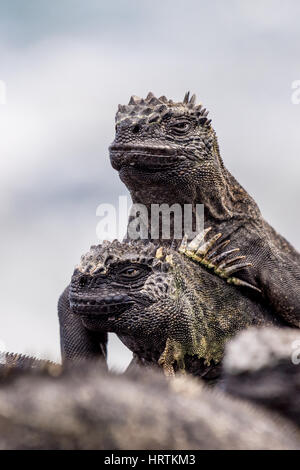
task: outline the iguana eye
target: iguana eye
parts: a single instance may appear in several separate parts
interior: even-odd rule
[[[117,273],[118,278],[125,281],[136,280],[146,275],[148,271],[149,270],[142,268],[144,267],[132,266],[126,266],[128,267],[124,268]]]
[[[178,121],[171,124],[170,127],[171,132],[177,135],[182,135],[188,133],[191,128],[191,124],[189,121],[183,120],[182,121]]]
[[[138,273],[139,275],[140,270],[133,268],[129,268],[122,272],[123,275],[130,277],[135,277]]]

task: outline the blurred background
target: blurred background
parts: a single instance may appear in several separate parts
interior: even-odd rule
[[[6,349],[59,360],[59,338],[56,308],[58,297],[69,281],[75,264],[91,244],[97,243],[96,227],[99,220],[96,216],[96,207],[102,203],[117,203],[119,195],[127,194],[115,171],[110,167],[107,148],[114,136],[114,116],[118,102],[126,105],[131,94],[144,96],[150,91],[180,101],[188,89],[208,108],[219,138],[222,156],[227,167],[256,200],[267,220],[299,249],[300,245],[300,228],[298,220],[300,153],[300,105],[292,104],[292,82],[299,79],[300,4],[298,0],[238,0],[184,1],[170,0],[145,2],[130,0],[108,2],[103,0],[2,0],[0,6],[0,79],[6,83],[6,104],[0,104],[0,157],[1,264],[0,343]],[[122,371],[132,356],[114,336],[110,336],[109,360],[111,367]]]

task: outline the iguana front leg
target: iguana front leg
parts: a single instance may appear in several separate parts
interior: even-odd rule
[[[76,361],[84,359],[96,359],[101,358],[106,359],[107,337],[107,333],[102,333],[91,331],[85,328],[80,317],[71,311],[69,301],[69,287],[67,287],[59,299],[58,306],[58,312],[60,329],[61,352],[63,361]]]
[[[196,236],[192,241],[188,242],[185,236],[179,248],[180,252],[209,269],[219,276],[225,279],[227,283],[251,288],[259,292],[281,319],[292,326],[300,327],[300,286],[300,267],[289,255],[279,250],[267,239],[256,239],[252,236],[250,245],[246,243],[249,238],[244,229],[239,231],[240,247],[226,251],[221,251],[231,242],[227,240],[219,244],[217,243],[222,234],[218,233],[206,242],[205,237],[212,228],[208,228]],[[231,255],[241,250],[244,255],[235,257]],[[241,278],[236,278],[233,274],[242,270]],[[246,258],[248,262],[242,260]]]
[[[288,253],[278,249],[268,237],[263,237],[244,244],[241,249],[253,266],[253,269],[245,271],[243,277],[247,282],[254,283],[262,292],[263,296],[276,314],[289,325],[300,328],[300,264],[298,260]],[[238,234],[245,237],[245,229],[241,229]]]

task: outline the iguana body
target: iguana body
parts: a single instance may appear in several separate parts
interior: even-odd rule
[[[231,275],[248,265],[231,256],[235,250],[219,254],[216,237],[206,242],[202,233],[197,238],[188,246],[184,241],[179,249],[182,253],[170,248],[156,246],[150,242],[121,243],[117,241],[93,247],[81,260],[73,275],[70,286],[60,300],[59,311],[63,357],[67,360],[100,356],[98,345],[106,332],[115,332],[123,342],[134,354],[141,364],[161,364],[168,375],[179,369],[211,379],[214,375],[222,358],[225,344],[236,332],[250,325],[266,325],[275,321],[269,308],[257,301],[257,291]],[[237,286],[229,285],[234,282]]]
[[[230,239],[247,257],[253,268],[244,272],[243,278],[260,289],[263,296],[271,306],[273,312],[290,324],[300,327],[300,254],[263,219],[255,202],[225,167],[221,158],[216,135],[207,117],[207,112],[201,105],[195,106],[195,96],[189,99],[188,93],[182,103],[176,103],[163,97],[157,99],[150,92],[146,99],[132,97],[127,106],[120,106],[116,118],[116,137],[110,148],[110,156],[112,165],[119,173],[121,179],[130,191],[133,202],[137,204],[145,204],[150,211],[151,204],[180,204],[183,209],[184,204],[205,204],[205,227],[212,227],[212,233],[222,232],[224,240]]]

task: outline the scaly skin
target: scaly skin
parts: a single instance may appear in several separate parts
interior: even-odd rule
[[[300,327],[300,254],[263,219],[255,202],[225,167],[221,158],[216,135],[207,116],[207,111],[200,105],[196,107],[194,94],[190,100],[188,93],[182,102],[176,103],[163,97],[157,99],[150,92],[145,100],[133,96],[127,106],[120,106],[116,118],[116,137],[110,148],[110,156],[112,165],[119,173],[121,179],[130,191],[133,202],[146,205],[149,210],[152,204],[180,204],[183,209],[183,204],[205,204],[205,227],[212,227],[212,234],[222,232],[224,240],[230,239],[233,244],[239,247],[253,267],[244,272],[243,279],[258,287],[262,292],[262,296],[270,305],[274,313],[291,325]],[[149,238],[151,238],[149,225]]]
[[[62,295],[59,312],[64,359],[99,357],[99,335],[114,331],[127,347],[132,350],[137,361],[143,364],[160,364],[167,375],[173,375],[175,370],[187,371],[210,380],[217,375],[226,342],[238,331],[251,325],[264,325],[272,323],[273,316],[268,307],[257,302],[258,293],[246,283],[231,275],[249,264],[240,262],[240,257],[232,258],[233,250],[229,250],[228,255],[219,253],[220,247],[216,245],[216,237],[206,242],[204,233],[188,244],[184,241],[180,248],[181,253],[168,247],[158,247],[150,242],[106,242],[101,246],[94,246],[81,260],[73,275],[70,286]]]

